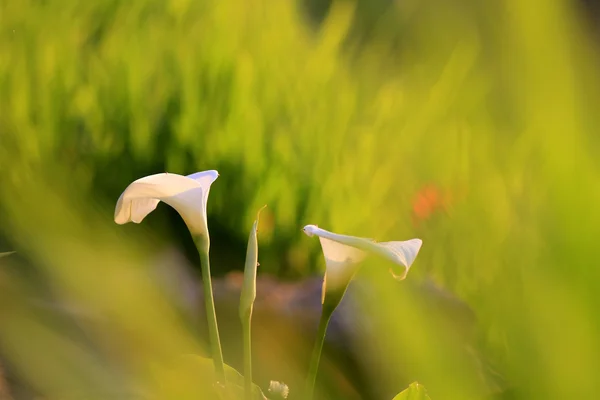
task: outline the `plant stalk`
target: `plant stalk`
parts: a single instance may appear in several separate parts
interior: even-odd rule
[[[244,271],[244,279],[240,296],[239,311],[239,315],[243,330],[243,346],[244,368],[244,380],[245,400],[251,400],[253,396],[252,365],[251,348],[251,322],[253,310],[253,306],[256,296],[256,281],[258,262],[258,242],[257,235],[260,212],[267,206],[265,204],[258,212],[249,236]]]
[[[210,244],[208,238],[203,236],[195,238],[196,245],[200,255],[205,306],[206,310],[210,344],[213,361],[217,378],[220,383],[225,384],[225,373],[221,345],[219,335],[215,308],[213,294],[210,268],[209,251]]]
[[[244,369],[244,377],[245,399],[249,400],[253,398],[252,387],[253,382],[252,373],[251,333],[251,328],[252,308],[245,315],[242,319],[243,337],[243,347]]]
[[[312,356],[307,379],[305,393],[304,399],[311,400],[313,399],[316,380],[323,346],[326,334],[327,328],[335,307],[331,307],[323,306]]]

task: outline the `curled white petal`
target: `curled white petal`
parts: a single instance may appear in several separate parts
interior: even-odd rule
[[[404,267],[403,273],[399,275],[391,271],[393,276],[398,280],[403,280],[406,276],[418,253],[422,245],[422,239],[412,239],[405,241],[398,241],[375,243],[384,250],[380,254],[393,262]]]
[[[157,207],[159,200],[152,198],[133,198],[126,201],[123,198],[124,194],[122,194],[117,203],[115,214],[115,222],[118,224],[124,224],[128,222],[140,223],[145,217]]]
[[[158,206],[159,201],[163,201],[178,211],[192,233],[197,234],[208,234],[206,218],[206,206],[211,184],[217,179],[218,175],[217,171],[211,170],[197,173],[187,176],[169,173],[162,173],[148,176],[137,180],[130,184],[121,195],[116,206],[114,219],[117,224],[124,224],[130,222],[139,223]]]

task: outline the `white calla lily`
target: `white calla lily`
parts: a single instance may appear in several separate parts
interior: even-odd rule
[[[162,173],[148,176],[136,180],[127,187],[118,200],[115,211],[114,219],[117,224],[124,224],[129,222],[140,223],[162,201],[175,209],[183,219],[192,235],[200,256],[205,303],[210,341],[215,368],[219,381],[225,382],[225,373],[214,303],[211,279],[209,253],[210,241],[207,223],[207,203],[211,184],[220,176],[216,170],[208,170],[186,176],[169,173]]]
[[[328,325],[334,311],[342,299],[349,284],[358,269],[360,263],[371,253],[375,254],[403,267],[403,271],[400,275],[392,274],[396,279],[401,280],[405,278],[421,247],[423,241],[419,239],[413,239],[406,241],[380,242],[370,239],[338,234],[320,228],[315,225],[308,225],[303,228],[304,233],[311,237],[315,235],[319,237],[326,263],[326,271],[324,277],[322,289],[322,311],[308,374],[304,398],[312,399],[322,350]]]
[[[183,218],[192,234],[208,237],[207,217],[206,208],[211,184],[220,176],[216,170],[208,170],[186,176],[169,173],[161,173],[144,177],[135,181],[129,185],[121,195],[116,206],[114,219],[117,224],[124,224],[130,222],[139,223],[151,212],[157,207],[158,203],[162,201],[175,209]]]
[[[378,242],[370,239],[338,234],[322,229],[314,225],[307,225],[302,230],[309,236],[318,236],[321,244],[326,263],[326,270],[323,283],[322,298],[324,302],[327,291],[344,291],[356,271],[359,264],[371,253],[378,255],[394,263],[403,267],[403,272],[399,275],[390,270],[396,280],[404,280],[422,245],[422,239],[413,239],[405,241]]]

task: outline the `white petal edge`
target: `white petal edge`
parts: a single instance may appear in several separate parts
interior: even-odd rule
[[[189,178],[194,180],[200,184],[203,189],[202,204],[203,216],[206,221],[207,215],[206,211],[211,184],[219,177],[218,171],[214,170],[208,170],[195,173],[187,176]]]

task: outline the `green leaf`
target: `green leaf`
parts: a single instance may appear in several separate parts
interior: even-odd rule
[[[431,400],[427,393],[425,387],[417,382],[412,382],[408,388],[397,395],[392,400]]]
[[[0,258],[6,257],[15,253],[16,253],[15,251],[11,251],[9,252],[0,252]]]
[[[183,400],[205,398],[213,398],[221,400],[244,400],[244,377],[232,367],[225,364],[226,384],[217,381],[212,359],[194,355],[184,355],[168,365],[155,366],[153,370],[158,384],[156,392],[157,398],[175,398]],[[254,400],[267,400],[260,387],[254,384],[253,388]]]

